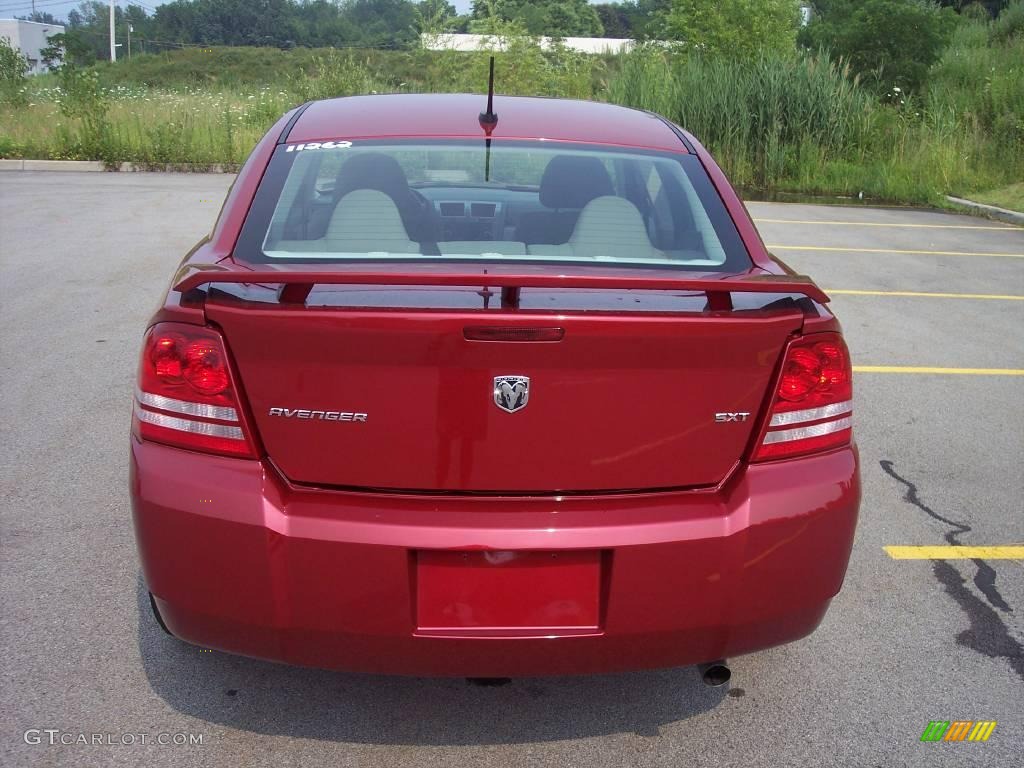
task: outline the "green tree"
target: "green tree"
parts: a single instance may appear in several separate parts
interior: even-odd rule
[[[664,37],[663,24],[663,19],[671,7],[671,0],[634,0],[636,1],[623,3],[623,9],[629,19],[634,38],[640,40],[660,39]]]
[[[849,62],[853,71],[882,91],[898,88],[904,91],[918,90],[924,84],[929,68],[938,61],[956,26],[956,14],[951,8],[943,8],[930,0],[830,0],[826,5],[819,4],[816,15],[801,34],[801,42],[808,47],[828,50]]]
[[[29,67],[27,59],[18,49],[13,46],[9,38],[0,36],[0,102],[10,103],[17,106],[26,102],[25,89],[27,82],[26,77]]]
[[[667,10],[661,13],[663,34],[669,39],[677,40],[704,51],[749,59],[763,49],[785,52],[794,50],[799,24],[799,0],[717,0],[713,3],[706,0],[672,0]]]
[[[451,32],[458,16],[455,6],[445,0],[422,0],[415,5],[420,18],[420,31],[431,33]]]
[[[15,16],[16,19],[51,25],[62,25],[63,23],[50,13],[42,11],[35,11],[27,15],[21,16]]]
[[[342,14],[358,32],[359,37],[355,42],[359,45],[367,47],[392,48],[409,47],[418,42],[419,26],[419,16],[414,4],[405,0],[349,0],[343,6]]]
[[[67,57],[67,40],[64,33],[53,35],[47,39],[47,45],[40,50],[40,59],[47,69],[54,70],[63,65]]]
[[[990,18],[996,16],[1007,4],[1007,0],[939,0],[939,5],[945,7],[950,7],[961,13],[967,12],[974,13],[979,6],[986,14]]]
[[[602,3],[593,6],[603,26],[605,36],[613,38],[628,38],[633,37],[633,33],[629,6],[622,3]]]
[[[496,18],[506,22],[520,23],[531,36],[567,37],[571,36],[598,37],[603,36],[603,28],[596,10],[585,0],[473,0],[472,19],[479,21]]]

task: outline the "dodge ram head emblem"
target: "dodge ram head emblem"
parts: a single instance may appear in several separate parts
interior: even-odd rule
[[[530,378],[525,376],[509,375],[494,377],[494,402],[501,409],[509,413],[513,413],[525,407],[529,399],[529,390]]]

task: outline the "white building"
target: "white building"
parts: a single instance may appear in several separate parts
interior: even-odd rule
[[[42,60],[41,53],[42,49],[48,46],[48,40],[51,36],[64,33],[65,29],[63,25],[48,24],[12,19],[0,19],[0,38],[7,38],[15,49],[19,50],[28,60],[30,66],[29,74],[39,74],[48,71]]]
[[[449,33],[431,34],[424,33],[420,36],[423,47],[429,50],[444,50],[473,51],[487,49],[505,50],[505,43],[499,37],[486,35]],[[560,40],[570,50],[591,54],[608,53],[614,54],[627,52],[635,46],[635,41],[628,39],[567,37]],[[540,40],[541,47],[546,48],[551,45],[552,39],[543,36]]]

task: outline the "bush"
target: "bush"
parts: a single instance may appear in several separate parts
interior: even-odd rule
[[[993,40],[997,42],[1007,42],[1015,38],[1024,37],[1024,0],[1013,0],[1001,13],[993,25],[991,33]]]
[[[98,73],[94,70],[82,70],[72,66],[65,66],[60,70],[59,79],[62,95],[60,103],[60,110],[63,115],[70,118],[80,118],[86,121],[98,122],[104,119],[109,108],[109,100],[100,88]]]
[[[301,71],[292,73],[289,77],[290,84],[299,101],[304,102],[312,100],[375,92],[386,89],[375,83],[368,68],[356,60],[354,54],[344,54],[335,50],[329,50],[324,53],[313,57],[312,64],[313,71],[310,76]]]
[[[0,101],[16,106],[20,106],[27,103],[26,89],[27,83],[26,75],[29,69],[27,58],[17,49],[13,47],[9,38],[3,37],[0,40]]]
[[[110,105],[110,100],[100,86],[97,72],[93,70],[82,70],[70,65],[64,65],[58,75],[61,86],[60,112],[64,117],[78,121],[79,130],[72,142],[78,152],[91,159],[97,159],[112,163],[119,160],[114,132],[107,118]]]
[[[593,94],[592,80],[596,69],[602,68],[602,59],[571,51],[558,41],[543,49],[539,38],[531,37],[520,22],[506,22],[496,17],[487,17],[476,27],[485,38],[482,50],[470,52],[440,51],[443,64],[435,74],[436,79],[425,84],[430,91],[484,93],[487,89],[489,58],[495,56],[495,88],[497,92],[517,95],[558,96],[568,98],[591,98]]]
[[[1018,36],[1003,44],[988,45],[988,25],[976,22],[962,24],[957,30],[950,45],[942,59],[931,71],[925,107],[929,114],[951,112],[963,123],[974,125],[990,134],[1001,145],[1016,152],[1018,158],[1024,157],[1024,38]]]
[[[850,62],[854,71],[881,94],[896,86],[905,92],[921,90],[929,69],[941,56],[956,26],[956,14],[949,8],[942,8],[928,0],[831,0],[801,33],[801,42],[812,49],[825,50]]]
[[[960,8],[960,14],[962,18],[974,21],[989,21],[991,17],[987,8],[980,2],[972,2]]]
[[[717,0],[709,3],[705,0],[672,0],[670,7],[663,17],[663,30],[669,39],[682,41],[689,48],[699,49],[703,53],[721,54],[750,59],[764,49],[778,53],[794,52],[800,17],[798,0]]]

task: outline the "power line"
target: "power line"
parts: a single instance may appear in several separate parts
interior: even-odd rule
[[[32,5],[31,0],[15,0],[15,2],[11,2],[8,7],[5,4],[5,10],[9,8],[25,8],[31,10]],[[38,7],[45,7],[57,5],[65,5],[67,4],[66,0],[44,0],[41,2],[36,1],[35,6]]]
[[[25,0],[20,0],[9,7],[6,6],[1,9],[5,12],[11,12],[24,11],[31,12],[34,8],[30,1],[26,3]],[[66,5],[66,2],[58,1],[53,1],[49,2],[35,2],[35,9],[62,5]]]
[[[166,41],[152,39],[139,35],[132,39],[137,40],[146,44],[152,44],[176,47],[181,48],[190,48],[194,47],[201,48],[207,48],[214,47],[214,44],[189,43]],[[82,28],[74,29],[75,34],[81,34],[99,38],[108,39],[108,34]]]
[[[0,11],[7,13],[21,12],[23,11],[30,12],[35,9],[65,5],[67,5],[74,0],[38,0],[34,4],[29,0],[7,0],[7,3],[0,1]],[[123,3],[119,2],[117,4],[121,7],[123,12],[130,6],[135,6],[141,8],[151,14],[156,14],[156,8],[136,2]],[[77,8],[73,8],[69,10],[77,10]]]

